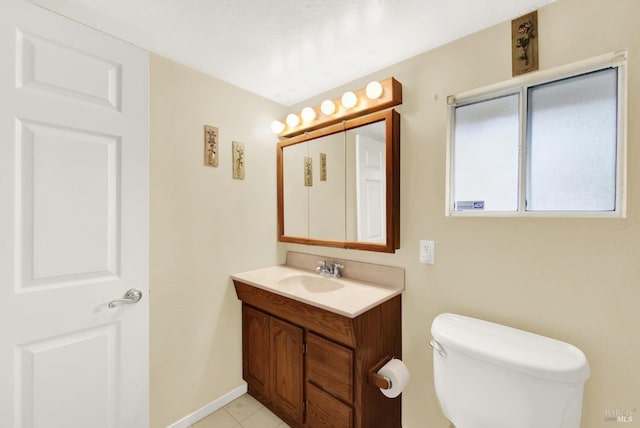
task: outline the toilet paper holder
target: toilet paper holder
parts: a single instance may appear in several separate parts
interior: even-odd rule
[[[385,364],[393,358],[387,355],[378,362],[369,370],[368,377],[368,382],[377,388],[384,389],[391,389],[392,383],[390,379],[377,373]]]

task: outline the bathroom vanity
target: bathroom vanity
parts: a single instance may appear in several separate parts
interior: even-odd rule
[[[243,358],[243,377],[248,384],[248,392],[293,427],[360,428],[376,427],[401,428],[401,396],[393,399],[385,397],[374,383],[376,379],[372,374],[391,357],[401,358],[401,293],[404,287],[404,270],[341,260],[345,272],[361,270],[365,275],[376,276],[376,269],[396,269],[395,274],[387,275],[396,285],[380,284],[344,278],[325,278],[312,271],[296,266],[278,266],[232,275],[237,295],[242,302]],[[296,257],[290,254],[288,260]],[[319,257],[313,256],[315,262]]]

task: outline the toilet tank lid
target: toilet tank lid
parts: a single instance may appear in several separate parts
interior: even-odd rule
[[[573,345],[554,339],[506,326],[455,314],[446,313],[437,316],[432,323],[431,332],[434,339],[439,342],[446,351],[448,347],[471,357],[531,375],[555,381],[574,383],[584,382],[589,376],[589,365],[583,352]]]

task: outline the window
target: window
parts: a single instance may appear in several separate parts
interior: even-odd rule
[[[622,188],[624,154],[621,127],[623,102],[622,97],[624,62],[595,65],[537,81],[526,82],[499,90],[455,97],[451,104],[449,150],[449,215],[531,215],[620,216],[624,214]]]
[[[491,211],[516,211],[518,203],[519,139],[519,94],[515,94],[462,106],[455,109],[455,144],[454,169],[457,173],[454,182],[455,206],[456,210],[475,209],[481,209]]]

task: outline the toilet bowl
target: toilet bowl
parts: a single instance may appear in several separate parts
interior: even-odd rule
[[[584,353],[571,344],[498,324],[454,314],[447,313],[436,316],[431,327],[434,364],[435,391],[444,415],[458,428],[580,428],[584,382],[589,378],[589,367]]]

